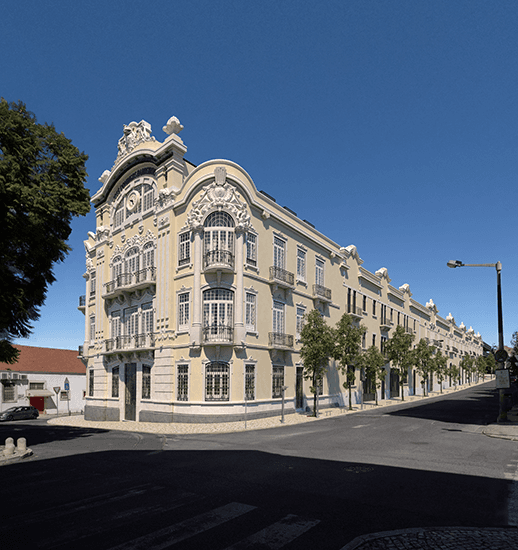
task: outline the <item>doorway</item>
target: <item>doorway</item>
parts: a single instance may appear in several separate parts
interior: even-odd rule
[[[126,363],[124,377],[125,375],[125,420],[136,421],[136,363]]]
[[[303,383],[303,367],[297,367],[296,374],[296,409],[302,409],[304,404]]]

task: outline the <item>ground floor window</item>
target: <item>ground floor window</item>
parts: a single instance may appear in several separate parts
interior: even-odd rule
[[[230,368],[228,364],[221,362],[213,362],[206,365],[206,377],[205,392],[207,401],[229,401],[229,380]]]
[[[188,365],[178,365],[177,370],[177,401],[188,401]]]
[[[250,401],[255,400],[255,365],[245,365],[245,400]]]
[[[118,398],[119,396],[119,367],[113,367],[112,370],[112,397],[114,398]]]
[[[88,393],[89,397],[93,397],[94,393],[94,373],[93,369],[90,369],[89,374]]]
[[[143,365],[142,370],[142,399],[151,399],[151,367]]]
[[[16,391],[15,393],[16,387],[13,385],[3,385],[3,401],[6,402],[15,402],[16,400]]]
[[[278,398],[282,397],[282,388],[284,385],[284,366],[273,366],[272,377],[272,398]]]

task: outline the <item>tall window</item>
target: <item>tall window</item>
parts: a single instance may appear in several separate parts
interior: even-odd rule
[[[246,264],[253,266],[257,266],[257,236],[248,232],[246,240]]]
[[[119,204],[115,211],[114,216],[114,228],[117,228],[121,226],[124,220],[124,200],[122,200]]]
[[[95,316],[91,316],[90,319],[90,340],[92,343],[95,339]]]
[[[306,280],[306,251],[298,247],[297,252],[297,280],[305,282]]]
[[[375,316],[376,316],[376,300],[373,300],[372,315]]]
[[[246,294],[246,300],[245,323],[247,330],[256,330],[256,294],[248,292]]]
[[[234,220],[229,214],[223,211],[217,211],[210,214],[205,221],[204,226],[204,250],[205,264],[222,263],[229,263],[233,262],[234,250]]]
[[[148,243],[144,246],[143,253],[143,268],[147,268],[154,267],[155,263],[155,251],[154,244],[152,243]]]
[[[302,306],[297,306],[296,313],[296,338],[299,339],[303,328],[304,322],[305,308],[301,307]]]
[[[151,395],[151,367],[144,365],[142,368],[142,399],[150,399]]]
[[[367,298],[364,294],[363,299],[363,311],[366,312],[367,310]]]
[[[285,248],[286,244],[285,241],[275,236],[274,237],[274,266],[281,269],[285,269]]]
[[[133,307],[131,308],[126,308],[124,311],[125,336],[130,336],[138,334],[138,307]]]
[[[282,388],[284,385],[284,366],[272,366],[272,398],[278,398],[282,397]]]
[[[188,328],[190,319],[189,298],[190,296],[188,292],[186,293],[178,294],[178,330],[185,330]]]
[[[190,247],[191,236],[190,232],[186,232],[179,235],[178,261],[178,265],[181,266],[186,265],[190,263],[190,257],[191,245]]]
[[[188,401],[188,365],[184,364],[185,365],[177,365],[177,401]]]
[[[206,383],[205,385],[206,401],[229,401],[229,380],[230,368],[227,363],[219,362],[213,362],[206,365]]]
[[[142,332],[147,334],[151,334],[154,332],[153,313],[153,307],[151,302],[142,304]]]
[[[136,246],[126,252],[125,259],[125,273],[136,273],[139,269],[139,250]]]
[[[89,382],[88,387],[89,397],[93,397],[94,395],[94,373],[93,369],[90,369],[89,372]]]
[[[90,296],[91,298],[95,297],[96,293],[96,272],[94,271],[90,273]]]
[[[315,271],[315,281],[317,285],[324,286],[324,261],[319,258],[316,258]]]
[[[153,208],[154,204],[154,195],[155,195],[153,186],[149,185],[144,185],[143,188],[143,211],[145,212]]]
[[[112,370],[112,397],[114,398],[118,398],[119,396],[119,367],[113,367]]]
[[[376,334],[373,334],[372,337],[372,345],[375,346],[376,344]]]
[[[226,289],[210,289],[203,292],[203,324],[205,332],[205,337],[210,340],[212,336],[219,340],[219,338],[230,339],[233,325],[233,292]]]
[[[284,330],[285,324],[284,312],[285,310],[285,304],[274,299],[273,304],[273,332],[275,333],[282,334],[286,331]]]
[[[113,280],[115,280],[122,274],[123,268],[123,263],[122,258],[121,256],[117,256],[113,259],[112,264],[112,268]]]
[[[245,365],[245,400],[250,401],[255,400],[255,365]]]
[[[112,340],[121,336],[121,313],[120,311],[116,311],[111,313],[111,334]]]

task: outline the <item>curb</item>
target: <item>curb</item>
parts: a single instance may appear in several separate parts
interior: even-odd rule
[[[5,457],[3,451],[6,446],[0,446],[0,466],[5,465],[11,464],[23,460],[23,459],[33,455],[32,449],[28,448],[21,454],[15,450],[13,456]]]

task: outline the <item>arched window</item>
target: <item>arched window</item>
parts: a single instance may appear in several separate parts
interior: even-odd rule
[[[128,274],[136,273],[139,269],[139,250],[137,247],[133,247],[126,252],[125,259],[125,273]]]
[[[117,280],[118,277],[122,274],[123,270],[123,261],[121,256],[119,255],[114,258],[112,262],[112,268],[113,280]]]
[[[235,226],[233,218],[227,213],[222,211],[217,211],[210,214],[206,219],[204,225],[204,248],[205,268],[217,265],[221,265],[229,267],[233,267],[234,261],[234,228]]]
[[[154,244],[150,242],[145,245],[143,249],[143,268],[154,267],[155,260],[154,255],[155,247],[154,249]]]
[[[204,291],[203,296],[203,326],[204,340],[207,342],[231,342],[233,339],[233,292],[229,290],[217,288]]]

